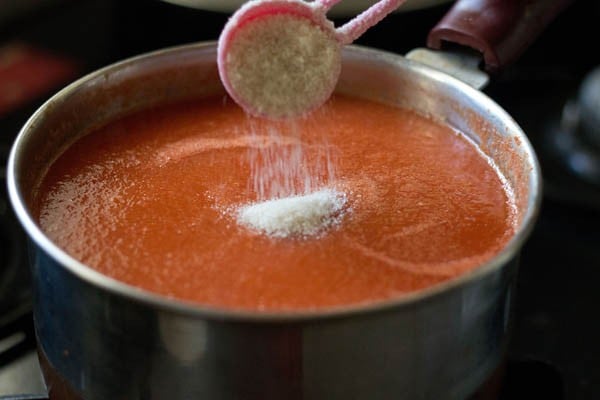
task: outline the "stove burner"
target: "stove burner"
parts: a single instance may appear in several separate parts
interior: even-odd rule
[[[567,168],[581,178],[596,185],[600,185],[600,67],[590,73],[583,82],[577,101],[568,102],[564,109],[560,127],[553,136],[552,143]]]
[[[554,121],[547,130],[543,146],[548,159],[548,173],[545,174],[548,194],[554,197],[573,203],[596,207],[600,206],[600,66],[587,75],[582,84],[577,99],[568,101],[564,107],[560,121]]]
[[[7,200],[5,166],[8,157],[9,145],[0,145],[0,202],[0,348],[0,366],[6,365],[35,347],[35,340],[33,330],[33,322],[31,314],[31,295],[29,273],[27,265],[27,259],[25,237]]]

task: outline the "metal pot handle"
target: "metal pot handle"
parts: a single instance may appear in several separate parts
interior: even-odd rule
[[[486,70],[492,72],[516,60],[521,54],[538,36],[549,23],[565,8],[573,1],[571,0],[458,0],[447,14],[429,33],[427,44],[431,49],[442,49],[448,42],[472,48],[483,54],[484,61]]]

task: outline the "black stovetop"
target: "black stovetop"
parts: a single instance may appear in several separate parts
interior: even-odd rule
[[[596,364],[600,359],[600,320],[596,316],[596,307],[600,302],[600,203],[600,188],[587,185],[562,167],[546,149],[547,139],[559,119],[563,105],[574,96],[585,74],[600,64],[600,53],[591,33],[600,16],[600,2],[580,0],[562,14],[516,64],[495,77],[485,92],[507,110],[525,130],[539,155],[543,170],[545,193],[539,222],[522,253],[515,313],[515,327],[509,351],[509,361],[502,398],[587,399],[600,398],[600,368]],[[126,57],[168,46],[197,41],[216,39],[227,15],[187,9],[153,0],[55,0],[50,2],[30,2],[39,6],[32,11],[0,21],[0,45],[17,40],[74,58],[79,62],[81,74]],[[12,216],[3,189],[0,193],[0,338],[21,331],[17,345],[5,350],[0,339],[0,395],[39,390],[39,381],[29,384],[25,380],[19,389],[2,387],[2,374],[12,373],[10,367],[28,357],[30,366],[35,370],[34,344],[29,304],[23,237]],[[360,39],[357,43],[402,53],[424,44],[427,32],[444,13],[448,6],[391,16]],[[50,92],[29,101],[0,118],[0,154],[3,158],[20,126]]]

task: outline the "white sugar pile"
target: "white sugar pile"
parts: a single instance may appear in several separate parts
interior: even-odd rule
[[[339,223],[346,200],[346,196],[342,193],[331,189],[324,189],[305,195],[293,196],[265,201],[244,206],[239,209],[237,215],[238,223],[248,228],[273,237],[304,237],[316,235],[332,225]]]

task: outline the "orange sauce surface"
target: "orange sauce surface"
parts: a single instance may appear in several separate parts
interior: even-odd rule
[[[83,137],[67,149],[50,168],[41,185],[38,195],[37,218],[45,234],[72,256],[112,278],[166,296],[217,307],[252,310],[308,310],[389,299],[448,280],[489,260],[504,246],[514,232],[512,203],[496,171],[485,157],[461,134],[408,110],[339,95],[311,117],[292,123],[299,132],[309,162],[322,154],[323,142],[334,149],[335,178],[329,185],[347,193],[347,208],[340,224],[317,237],[273,239],[238,226],[232,208],[258,199],[251,182],[248,132],[258,132],[273,125],[284,134],[290,126],[250,118],[234,105],[217,98],[167,106],[131,115]]]

